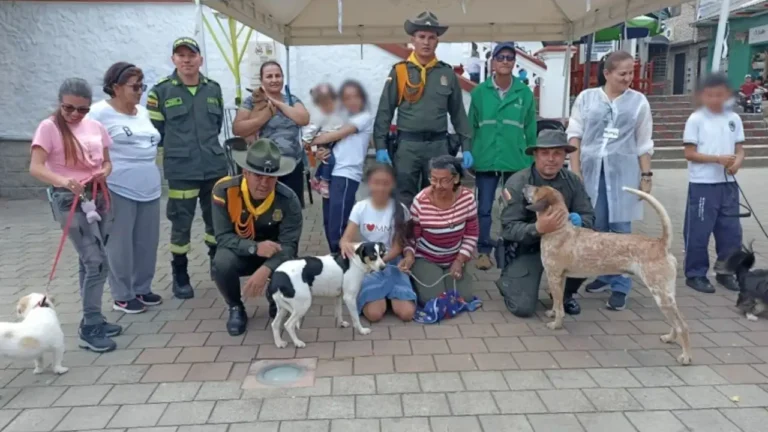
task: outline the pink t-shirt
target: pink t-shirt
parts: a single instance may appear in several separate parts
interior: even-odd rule
[[[82,182],[89,180],[103,165],[103,150],[111,145],[112,141],[108,133],[101,123],[85,117],[78,123],[69,125],[70,129],[79,142],[82,150],[82,155],[78,153],[80,161],[77,165],[66,165],[64,146],[62,135],[51,117],[42,121],[38,127],[32,141],[32,147],[39,146],[47,152],[46,167],[56,174]]]

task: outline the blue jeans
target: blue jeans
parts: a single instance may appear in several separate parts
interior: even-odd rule
[[[352,208],[356,200],[355,196],[360,183],[345,177],[336,176],[332,176],[329,185],[329,198],[323,200],[323,220],[325,233],[331,253],[336,253],[340,251],[339,246],[340,240],[347,225]]]
[[[332,152],[329,157],[325,162],[321,161],[316,169],[315,174],[315,178],[319,180],[324,180],[330,183],[332,173],[335,163],[335,158]]]
[[[631,222],[609,222],[609,210],[606,187],[604,170],[601,169],[598,191],[598,197],[595,206],[595,216],[594,229],[601,232],[607,232],[628,234],[632,231],[631,226]],[[618,292],[628,294],[631,289],[631,279],[627,277],[619,275],[607,275],[598,277],[599,281],[606,285],[610,285],[612,292]]]
[[[490,234],[492,223],[492,211],[497,187],[499,183],[499,177],[502,175],[504,184],[514,172],[476,172],[476,179],[478,210],[479,228],[480,232],[478,244],[478,252],[481,254],[491,254],[496,242],[490,238]]]

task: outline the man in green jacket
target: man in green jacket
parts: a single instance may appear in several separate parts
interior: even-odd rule
[[[204,240],[209,249],[209,257],[212,264],[216,248],[211,212],[211,192],[216,181],[227,175],[227,159],[218,138],[223,122],[223,97],[219,84],[201,74],[200,69],[203,61],[197,41],[187,37],[182,37],[174,41],[172,59],[176,68],[170,76],[160,79],[147,95],[147,107],[150,118],[162,136],[164,175],[168,182],[169,194],[167,208],[167,217],[171,223],[170,250],[172,254],[172,289],[174,296],[180,299],[187,299],[195,297],[187,269],[188,263],[187,254],[190,250],[191,230],[197,203],[199,199],[205,226]],[[211,271],[213,278],[213,265]]]
[[[504,42],[497,44],[492,53],[492,62],[494,73],[491,78],[478,85],[472,92],[468,118],[473,132],[471,158],[476,174],[476,179],[480,236],[478,244],[479,257],[476,262],[477,269],[488,270],[493,266],[490,257],[494,244],[490,237],[492,221],[491,215],[497,186],[501,177],[504,183],[514,173],[532,165],[532,158],[525,153],[526,148],[535,145],[537,132],[535,103],[532,91],[523,82],[512,75],[516,58],[516,48],[514,42]]]

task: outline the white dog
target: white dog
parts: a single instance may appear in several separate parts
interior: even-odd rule
[[[45,370],[43,355],[47,352],[53,353],[53,372],[60,374],[66,373],[69,369],[61,365],[65,349],[65,338],[52,302],[49,296],[38,293],[33,293],[19,299],[16,310],[17,316],[23,320],[19,322],[0,322],[0,355],[16,360],[23,360],[34,359],[35,368],[33,373],[40,374]]]
[[[281,327],[283,318],[290,312],[290,315],[284,326],[295,346],[300,348],[305,347],[305,343],[297,338],[296,333],[302,319],[311,306],[313,296],[336,297],[335,314],[337,326],[348,327],[349,323],[342,320],[342,301],[347,305],[354,327],[361,335],[370,334],[371,329],[362,327],[358,313],[357,298],[365,274],[380,271],[386,267],[383,257],[387,254],[385,244],[368,242],[355,244],[355,255],[349,259],[345,259],[339,254],[335,254],[318,257],[307,257],[287,261],[280,265],[272,275],[267,294],[273,298],[277,306],[277,314],[272,323],[272,327],[275,344],[278,348],[284,348],[288,343],[281,338]]]

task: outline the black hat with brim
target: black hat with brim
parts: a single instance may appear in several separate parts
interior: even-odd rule
[[[537,142],[536,145],[527,147],[525,150],[526,155],[532,155],[536,149],[540,149],[563,148],[567,153],[571,153],[577,150],[576,147],[568,143],[567,135],[564,131],[550,129],[546,129],[541,131],[537,138]]]
[[[276,143],[272,140],[268,138],[261,138],[257,140],[249,146],[244,139],[239,137],[228,140],[227,144],[232,150],[232,159],[239,167],[246,171],[259,175],[275,177],[280,177],[293,172],[296,167],[297,163],[293,158],[282,156]]]
[[[432,12],[425,11],[420,14],[413,20],[405,20],[404,26],[405,32],[412,37],[417,31],[427,31],[436,33],[438,37],[443,35],[448,30],[448,26],[441,26],[437,17]]]
[[[175,53],[178,48],[183,46],[188,48],[194,52],[199,54],[201,51],[198,43],[193,39],[189,37],[182,37],[175,40],[173,44],[172,52]]]

